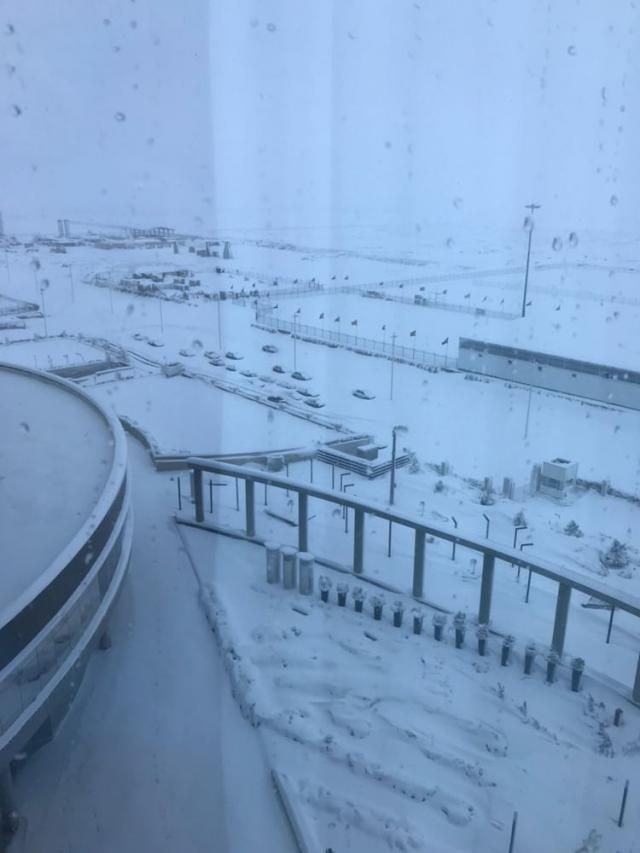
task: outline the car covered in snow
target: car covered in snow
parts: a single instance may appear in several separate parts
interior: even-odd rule
[[[304,404],[308,406],[317,409],[322,408],[326,405],[317,398],[308,398],[303,401]]]
[[[368,391],[367,390],[358,388],[352,392],[353,396],[359,399],[368,400],[374,399],[375,395]]]
[[[313,392],[306,387],[302,387],[297,389],[299,395],[308,398],[317,398],[319,395]]]
[[[296,390],[296,386],[288,381],[284,381],[280,380],[281,381],[276,381],[276,384],[280,387],[284,388],[288,390]]]
[[[278,395],[269,395],[267,398],[268,401],[273,403],[280,404],[285,402],[284,398],[282,396]]]
[[[148,338],[147,343],[149,346],[157,348],[164,347],[165,343],[156,339],[149,339]]]
[[[274,345],[269,344],[262,346],[262,351],[273,354],[274,354],[278,352],[278,348]]]
[[[132,336],[134,340],[139,341],[146,341],[148,337],[139,332],[135,332]]]
[[[272,383],[275,381],[274,378],[267,375],[262,375],[258,376],[259,380],[265,383]]]
[[[291,377],[299,381],[308,381],[312,378],[310,376],[300,371],[297,370],[291,373]]]
[[[186,358],[194,357],[194,353],[186,349],[180,349],[179,351],[179,355],[183,357],[188,357]]]
[[[273,366],[272,370],[277,373],[282,374],[286,373],[285,369],[280,365],[277,364]]]
[[[233,365],[226,365],[225,368],[228,371],[232,372],[236,372],[237,368]]]
[[[210,350],[208,350],[204,352],[204,354],[205,358],[210,359],[217,359],[221,358],[221,357],[218,352]]]
[[[225,357],[228,359],[233,360],[242,360],[243,356],[240,354],[236,352],[232,351],[229,351],[225,353]]]
[[[243,376],[248,378],[252,378],[258,375],[254,372],[250,370],[243,370],[239,373]]]

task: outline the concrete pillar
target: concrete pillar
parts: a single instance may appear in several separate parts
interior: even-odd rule
[[[255,536],[255,501],[254,488],[255,484],[253,480],[247,478],[245,481],[245,504],[246,532],[247,536],[251,537]]]
[[[266,574],[267,582],[271,584],[276,583],[280,583],[280,546],[274,542],[265,542],[266,566]]]
[[[309,552],[299,552],[298,557],[299,587],[299,592],[304,595],[312,595],[314,590],[314,558]]]
[[[294,589],[296,586],[296,560],[297,552],[295,548],[288,546],[281,547],[283,587],[286,589]]]
[[[203,473],[201,469],[197,468],[193,472],[193,486],[195,505],[195,514],[197,522],[204,522],[203,484]]]
[[[568,615],[571,593],[571,586],[559,581],[552,641],[551,645],[552,649],[556,651],[560,657],[563,653],[568,619]]]
[[[423,598],[424,574],[425,550],[425,539],[426,535],[424,529],[416,528],[415,532],[414,547],[413,589],[412,590],[414,597]]]
[[[638,661],[633,689],[632,696],[633,701],[640,704],[640,655]]]
[[[355,574],[363,574],[364,536],[364,511],[360,509],[355,509],[354,514],[354,539],[353,562],[353,570]]]
[[[306,552],[308,547],[308,495],[304,492],[300,491],[298,494],[298,549],[302,552]]]
[[[491,608],[493,584],[495,567],[495,556],[490,553],[483,553],[483,561],[478,620],[478,624],[489,624],[491,616]]]

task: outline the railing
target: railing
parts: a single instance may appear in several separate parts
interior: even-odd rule
[[[310,498],[338,505],[354,512],[352,571],[357,575],[364,574],[364,536],[366,515],[370,515],[412,530],[414,535],[412,596],[424,602],[424,591],[427,535],[473,550],[482,556],[482,569],[478,608],[478,624],[489,624],[491,617],[491,607],[496,559],[524,569],[530,573],[544,577],[558,583],[551,646],[560,656],[564,650],[572,589],[597,599],[614,610],[620,610],[640,618],[640,598],[622,593],[599,581],[545,561],[525,559],[522,552],[487,540],[454,533],[440,526],[426,523],[420,519],[333,491],[270,473],[235,465],[192,457],[187,462],[193,473],[193,489],[196,523],[205,523],[203,472],[242,479],[245,484],[245,537],[259,542],[256,532],[255,483],[295,492],[298,497],[297,525],[299,551],[308,551],[308,502]],[[640,660],[639,656],[632,692],[633,701],[640,702]]]

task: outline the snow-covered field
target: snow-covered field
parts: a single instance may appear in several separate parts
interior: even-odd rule
[[[480,273],[522,266],[521,234],[494,251],[489,244],[386,245],[369,235],[330,249],[296,248],[284,240],[258,246],[237,235],[228,272],[215,272],[219,260],[166,250],[69,249],[66,255],[9,251],[10,275],[0,290],[10,296],[41,301],[40,284],[45,281],[47,339],[23,341],[44,334],[43,318],[26,320],[27,329],[3,331],[0,359],[47,367],[82,364],[111,345],[129,354],[132,378],[83,383],[97,398],[143,428],[157,447],[167,453],[231,453],[301,447],[338,437],[340,430],[371,434],[387,455],[394,425],[407,426],[399,445],[415,453],[415,465],[397,472],[397,509],[447,525],[455,518],[462,534],[482,535],[488,513],[492,540],[511,545],[516,512],[523,510],[529,528],[520,535],[532,554],[593,576],[605,573],[600,558],[615,537],[627,545],[629,565],[605,578],[616,589],[639,594],[639,507],[634,502],[577,491],[562,506],[526,490],[532,465],[559,455],[578,460],[581,478],[603,480],[632,496],[640,497],[640,413],[493,381],[468,381],[457,372],[430,373],[402,363],[392,367],[388,360],[299,341],[253,327],[255,308],[250,298],[218,303],[192,295],[181,303],[100,288],[88,283],[91,274],[113,266],[127,271],[159,264],[190,267],[207,290],[253,287],[251,274],[321,282],[330,286],[384,281],[387,295],[405,297],[437,290],[443,303],[517,309],[520,273],[484,275],[434,284],[424,283],[427,275]],[[600,850],[629,849],[634,835],[612,825],[626,776],[638,785],[633,764],[640,718],[619,691],[633,679],[640,634],[635,620],[617,613],[610,645],[605,644],[608,612],[581,608],[585,596],[572,596],[567,652],[587,659],[584,692],[569,693],[565,668],[556,687],[544,686],[540,663],[533,678],[521,676],[521,648],[532,638],[544,649],[550,641],[555,603],[555,586],[534,577],[529,605],[524,603],[525,579],[503,564],[497,569],[493,612],[495,629],[517,636],[515,665],[501,669],[494,637],[489,658],[479,659],[471,647],[461,652],[390,627],[370,618],[305,601],[304,613],[290,610],[297,597],[265,587],[261,553],[256,547],[190,530],[185,536],[206,588],[205,602],[232,671],[237,698],[250,718],[260,720],[270,754],[319,849],[506,850],[513,811],[520,812],[517,851],[579,849],[592,829],[603,836]],[[537,261],[552,268],[532,270],[527,320],[496,318],[339,293],[270,297],[280,318],[327,328],[429,349],[455,358],[458,336],[478,337],[634,367],[638,354],[634,293],[637,245],[621,245],[609,260],[597,245],[587,259],[583,240],[564,255],[541,247]],[[452,561],[448,545],[429,544],[424,594],[434,605],[475,615],[480,569],[461,547]],[[365,544],[366,573],[403,591],[409,608],[412,542],[401,530],[394,531],[392,558],[386,556],[387,526],[368,519]],[[353,546],[343,518],[311,501],[310,550],[349,566]],[[256,499],[258,534],[294,544],[296,529],[265,513],[265,508],[293,518],[295,508],[286,495],[270,490],[266,506],[260,489]],[[175,475],[159,474],[144,480],[160,514],[176,510]],[[242,527],[233,488],[215,488],[212,521]],[[388,478],[370,481],[350,474],[351,495],[386,504]],[[489,508],[480,504],[479,480],[491,476],[499,492],[503,476],[516,483],[515,501],[498,496]],[[167,379],[160,368],[179,360],[188,374]],[[316,462],[315,483],[330,486],[330,467]],[[627,725],[612,729],[612,710],[623,702]],[[322,409],[307,409],[300,388],[317,393]],[[291,477],[308,480],[308,462],[290,464]],[[206,353],[240,355],[214,367]],[[581,527],[581,539],[563,532],[570,520]],[[270,394],[283,397],[289,410],[265,400]],[[356,399],[355,388],[370,390],[373,400]],[[433,464],[449,463],[448,475],[436,474]],[[603,270],[575,266],[587,260],[603,265]],[[290,377],[295,368],[311,377],[306,381]],[[317,424],[293,415],[319,416]]]

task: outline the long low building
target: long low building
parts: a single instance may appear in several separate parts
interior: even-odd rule
[[[640,410],[640,373],[632,370],[595,363],[473,339],[460,338],[457,365],[459,370],[485,375],[582,397],[608,404]]]
[[[132,534],[126,439],[119,421],[74,384],[49,374],[4,363],[0,365],[0,397],[4,409],[0,424],[0,538],[3,570],[0,579],[0,810],[4,824],[13,819],[12,766],[17,755],[25,756],[51,736],[79,687],[89,654],[103,636],[108,616],[127,570],[131,552]]]

